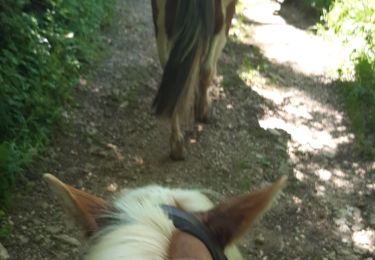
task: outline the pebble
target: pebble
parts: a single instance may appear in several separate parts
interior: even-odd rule
[[[276,230],[279,232],[281,232],[282,228],[280,225],[276,225]]]
[[[62,235],[54,235],[54,239],[55,238],[61,241],[73,246],[78,246],[76,247],[80,246],[81,243],[75,238],[69,236],[65,234],[60,234]]]
[[[341,249],[337,251],[340,256],[347,256],[352,255],[352,254],[351,250],[344,248],[339,248]]]
[[[329,260],[337,259],[336,253],[337,252],[333,251],[329,253],[327,257]]]
[[[274,129],[268,129],[269,132],[273,135],[278,137],[282,135],[281,134],[278,130]]]
[[[49,208],[49,204],[46,202],[42,202],[41,204],[41,208],[44,210],[48,209]]]
[[[36,226],[40,226],[42,223],[39,219],[35,218],[33,218],[32,221]]]
[[[35,241],[41,243],[39,242],[43,241],[43,237],[44,238],[42,235],[38,234],[34,236],[34,239]]]
[[[0,243],[0,259],[3,260],[9,259],[10,257],[5,247]]]
[[[256,245],[257,243],[258,247],[259,245],[263,245],[265,241],[264,236],[261,234],[259,234],[255,239],[254,241]]]
[[[367,253],[367,249],[355,246],[354,245],[353,250],[354,252],[360,254],[366,254]]]
[[[355,231],[359,231],[363,229],[364,227],[364,225],[360,223],[356,223],[358,224],[354,224],[352,227],[352,230]]]
[[[52,234],[56,234],[60,232],[61,231],[61,227],[57,226],[48,226],[44,229],[46,229],[46,231]]]
[[[23,235],[19,235],[18,237],[20,241],[20,244],[27,244],[29,241],[29,239]]]

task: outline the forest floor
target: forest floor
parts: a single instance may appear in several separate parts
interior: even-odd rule
[[[355,152],[354,137],[334,83],[335,72],[343,54],[336,40],[316,35],[309,30],[310,22],[296,9],[267,0],[242,0],[218,68],[221,78],[213,104],[213,119],[210,124],[196,125],[189,141],[186,161],[174,162],[169,159],[169,126],[164,122],[160,122],[152,115],[150,107],[161,76],[161,71],[157,56],[149,1],[119,0],[114,23],[103,35],[108,43],[107,55],[96,67],[90,78],[83,76],[75,91],[76,104],[64,114],[64,122],[55,129],[53,138],[48,148],[27,171],[23,180],[19,181],[12,209],[7,224],[12,227],[11,236],[1,243],[7,250],[12,260],[77,259],[80,243],[75,231],[65,227],[63,213],[40,176],[47,172],[54,174],[67,183],[106,198],[111,197],[117,190],[152,183],[176,187],[188,187],[210,189],[225,197],[261,187],[283,174],[289,177],[288,184],[279,200],[261,220],[256,223],[239,245],[246,259],[375,259],[375,183],[375,162],[363,162]]]

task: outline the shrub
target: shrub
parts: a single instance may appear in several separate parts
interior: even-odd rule
[[[310,13],[311,15],[316,16],[319,18],[320,14],[321,16],[325,10],[328,10],[331,5],[334,1],[335,0],[288,0],[284,0],[283,4],[291,4],[296,5],[306,12],[306,13]]]
[[[107,22],[116,0],[0,0],[0,129],[0,201],[4,202],[9,193],[9,189],[14,182],[17,174],[48,141],[49,130],[59,117],[65,103],[70,100],[72,87],[77,84],[82,65],[88,64],[95,58],[99,41],[98,33],[102,24]]]

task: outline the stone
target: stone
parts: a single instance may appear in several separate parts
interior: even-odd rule
[[[274,129],[268,129],[269,132],[273,135],[278,137],[282,135],[281,134],[278,130]]]
[[[61,235],[56,235],[53,237],[67,244],[78,247],[81,243],[75,238],[69,236],[65,234],[59,234]]]
[[[44,229],[46,229],[46,231],[52,234],[56,234],[60,232],[61,231],[61,227],[57,226],[48,226]]]
[[[334,251],[330,252],[327,256],[328,259],[331,260],[337,259],[336,253],[337,252]]]
[[[10,257],[5,247],[0,243],[0,260],[5,260],[10,258]]]
[[[353,249],[354,252],[358,254],[366,254],[368,250],[365,248],[354,246]]]
[[[254,241],[256,245],[260,246],[264,244],[265,240],[263,235],[261,234],[259,234],[255,239]]]
[[[50,207],[48,203],[46,202],[42,202],[41,204],[41,208],[44,210],[48,209]]]
[[[27,244],[29,241],[29,239],[23,235],[19,235],[18,237],[20,241],[20,244]]]

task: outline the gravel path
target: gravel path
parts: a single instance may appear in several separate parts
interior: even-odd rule
[[[120,0],[113,26],[104,35],[109,46],[106,57],[100,62],[90,78],[82,75],[81,83],[75,91],[77,103],[65,113],[64,123],[56,128],[51,145],[26,172],[25,179],[19,181],[13,209],[6,224],[12,228],[11,236],[0,244],[4,246],[12,259],[77,259],[81,240],[75,230],[65,228],[63,215],[41,178],[41,173],[50,172],[72,185],[106,198],[110,197],[119,189],[153,183],[171,186],[203,188],[218,192],[216,199],[251,190],[266,184],[281,175],[289,175],[288,185],[275,206],[255,225],[240,245],[246,259],[372,259],[375,252],[375,182],[374,178],[375,164],[361,162],[354,152],[353,136],[338,98],[337,90],[331,82],[334,77],[332,73],[340,60],[341,52],[335,41],[316,36],[302,28],[307,28],[306,21],[295,9],[267,0],[242,0],[229,41],[220,60],[219,69],[222,80],[214,91],[213,120],[209,125],[186,126],[190,130],[187,160],[180,162],[171,162],[168,157],[169,135],[168,125],[155,119],[149,110],[161,75],[156,50],[149,1],[131,0]]]

